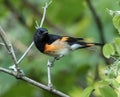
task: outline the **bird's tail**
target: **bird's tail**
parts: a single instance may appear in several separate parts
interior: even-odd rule
[[[101,43],[90,43],[86,42],[88,43],[84,42],[79,42],[79,43],[71,45],[72,50],[84,48],[95,46],[103,46],[103,44]]]
[[[94,45],[99,46],[103,46],[105,44],[99,43],[86,43],[86,47],[87,47],[96,46]]]

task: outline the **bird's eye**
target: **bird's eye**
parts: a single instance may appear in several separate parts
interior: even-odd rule
[[[40,31],[39,33],[41,34],[43,32]]]
[[[39,31],[39,34],[42,34],[44,32]]]

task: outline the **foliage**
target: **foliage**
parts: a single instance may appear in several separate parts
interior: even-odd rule
[[[109,86],[104,86],[100,88],[100,91],[103,97],[117,97],[116,91],[115,93],[112,88]]]
[[[120,59],[119,61],[120,57],[120,38],[118,37],[116,38],[114,38],[112,42],[112,43],[105,44],[103,48],[103,53],[106,58],[110,58],[110,56],[113,60],[112,64],[108,67],[110,68],[107,68],[106,73],[109,77],[109,78],[113,80],[113,82],[111,84],[113,88],[114,86],[114,89],[118,90],[118,94],[119,96],[119,90],[120,86],[119,84],[119,80],[115,80],[119,78],[120,74]],[[120,31],[120,11],[115,11],[109,10],[107,9],[109,13],[109,14],[113,16],[113,23],[114,27],[118,30],[119,33]],[[113,97],[117,97],[117,95],[114,93],[112,94],[111,95],[115,94],[114,95]],[[107,90],[112,90],[110,89],[111,88],[107,89],[108,87],[105,89]],[[106,95],[105,97],[109,97],[110,95],[108,96],[105,94]],[[112,93],[114,91],[109,92],[111,91],[108,92]],[[105,92],[103,88],[103,91],[100,91],[102,92],[104,91]]]
[[[120,87],[120,78],[119,74],[120,68],[120,39],[119,35],[120,31],[120,12],[118,11],[108,10],[113,9],[118,10],[120,6],[117,4],[116,0],[90,0],[95,10],[101,19],[104,30],[104,37],[107,43],[103,46],[103,53],[106,58],[110,59],[109,65],[105,62],[103,57],[100,54],[100,47],[95,47],[88,49],[83,49],[72,52],[68,55],[61,59],[57,61],[52,69],[52,80],[55,88],[62,91],[67,94],[68,94],[72,97],[119,97]],[[77,37],[82,37],[86,39],[86,41],[93,42],[100,42],[101,40],[99,32],[96,25],[89,8],[85,0],[54,0],[50,6],[47,10],[46,20],[43,25],[48,29],[50,33],[53,33],[63,35],[67,35]],[[35,31],[35,20],[40,21],[42,12],[42,7],[47,0],[32,0],[0,0],[0,25],[4,28],[12,43],[16,52],[18,59],[33,40],[33,35]],[[35,87],[25,83],[5,74],[0,72],[0,97],[16,97],[14,96],[21,97],[57,97],[52,94],[39,89]],[[50,57],[39,53],[34,46],[27,56],[22,62],[20,66],[24,71],[26,75],[37,81],[41,82],[45,84],[47,83],[47,68],[46,64],[48,59],[53,59]],[[8,68],[13,63],[11,59],[3,46],[0,45],[0,66]],[[112,15],[112,22],[111,18],[108,14]],[[108,7],[107,12],[105,11]],[[6,4],[11,4],[11,6]],[[2,42],[0,38],[0,43]]]
[[[110,58],[111,55],[114,55],[115,51],[113,46],[110,44],[106,44],[103,48],[103,53],[106,58]]]
[[[83,92],[81,97],[89,97],[91,93],[94,89],[93,87],[87,87]]]

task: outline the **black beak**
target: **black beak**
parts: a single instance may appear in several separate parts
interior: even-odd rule
[[[47,30],[46,32],[42,33],[42,35],[47,35],[48,34]]]

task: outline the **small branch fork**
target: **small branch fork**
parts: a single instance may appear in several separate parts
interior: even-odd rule
[[[61,97],[71,97],[57,90],[52,87],[51,78],[51,74],[50,69],[51,71],[51,66],[54,64],[55,60],[55,58],[53,61],[49,61],[49,59],[47,64],[48,68],[47,67],[48,71],[48,86],[47,86],[36,81],[22,74],[24,73],[19,69],[19,65],[22,60],[23,60],[30,50],[34,44],[34,43],[33,41],[21,57],[17,60],[13,47],[7,36],[5,32],[0,25],[0,36],[3,42],[4,43],[0,42],[0,45],[5,46],[12,59],[14,63],[15,64],[9,67],[11,70],[1,67],[0,66],[0,71],[8,74],[13,76],[17,78],[25,81],[29,83],[30,84],[34,85],[35,86],[51,92],[52,93],[57,95]],[[47,2],[43,8],[44,10],[42,19],[40,25],[39,25],[37,21],[36,22],[36,29],[40,28],[41,27],[42,27],[43,24],[45,19],[46,11],[46,10],[48,7],[52,2],[51,0],[48,4]]]
[[[44,9],[42,19],[40,25],[39,25],[37,21],[36,22],[36,29],[40,28],[41,26],[42,28],[43,23],[45,19],[46,13],[46,11],[48,7],[52,2],[51,0],[48,4],[47,2],[43,8]]]
[[[8,52],[11,56],[11,58],[12,58],[15,65],[15,70],[17,73],[18,76],[19,70],[16,57],[14,50],[11,43],[8,39],[7,35],[6,35],[4,30],[3,30],[1,26],[0,27],[0,36],[2,39],[6,48],[7,48]]]

